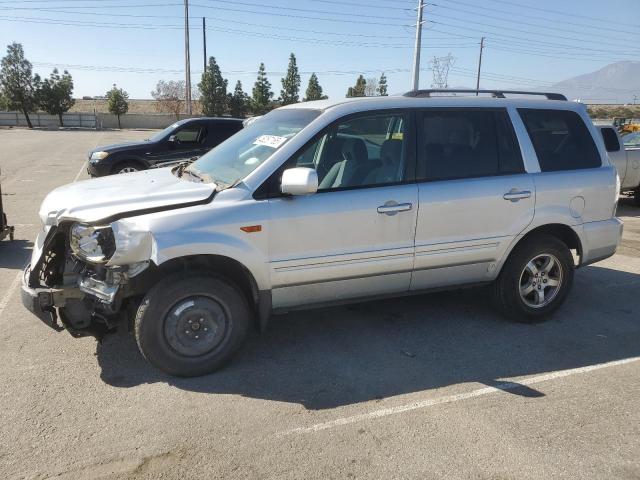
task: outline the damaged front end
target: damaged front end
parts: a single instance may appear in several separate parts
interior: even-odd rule
[[[137,294],[141,289],[135,277],[149,267],[149,262],[141,262],[124,266],[108,266],[107,262],[115,252],[115,241],[110,226],[93,226],[80,223],[62,223],[41,233],[44,239],[38,238],[39,249],[35,250],[31,265],[25,270],[22,288],[22,303],[47,325],[58,331],[65,329],[74,337],[93,336],[99,339],[116,329],[117,325],[127,320],[136,304]]]

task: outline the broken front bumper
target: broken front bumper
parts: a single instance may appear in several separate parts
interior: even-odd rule
[[[80,299],[84,297],[84,293],[76,288],[33,288],[29,287],[30,266],[28,266],[23,273],[21,293],[22,302],[24,306],[44,323],[50,327],[57,331],[61,331],[65,328],[58,323],[58,316],[55,308],[64,306],[67,299]]]

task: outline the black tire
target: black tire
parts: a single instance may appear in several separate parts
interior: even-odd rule
[[[197,376],[210,373],[222,367],[243,344],[249,332],[251,313],[246,298],[236,286],[222,278],[198,275],[191,276],[171,275],[158,283],[149,291],[140,304],[135,319],[135,337],[142,355],[154,366],[166,373],[177,376]],[[199,320],[201,325],[195,330]],[[202,338],[197,338],[198,332]]]
[[[537,323],[543,321],[563,303],[572,285],[575,267],[572,254],[566,244],[554,236],[543,234],[538,234],[526,239],[513,250],[506,262],[494,286],[494,295],[499,309],[509,318],[515,321],[525,323]],[[542,263],[538,265],[540,271],[534,276],[528,266],[532,261],[534,265],[533,272],[537,262],[544,262],[545,259],[554,259],[554,262]],[[553,278],[547,272],[545,280],[544,271],[548,266],[556,263],[558,267],[553,266],[551,271]],[[555,288],[549,285],[553,280],[558,281],[559,277],[559,285]],[[531,288],[533,289],[526,295],[520,295]],[[536,289],[542,291],[542,302],[539,294]],[[545,304],[546,299],[549,303]]]
[[[634,205],[640,207],[640,188],[639,188],[635,190],[633,199],[634,201]]]
[[[145,167],[141,163],[134,161],[127,161],[118,163],[114,166],[111,172],[113,174],[117,174],[135,172],[145,170]]]

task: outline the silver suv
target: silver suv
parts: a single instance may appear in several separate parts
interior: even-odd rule
[[[49,326],[79,336],[101,336],[123,324],[131,326],[142,354],[157,368],[174,375],[200,375],[216,370],[239,349],[252,327],[264,329],[271,314],[297,308],[492,283],[498,308],[515,321],[540,322],[562,304],[570,289],[575,269],[613,255],[621,238],[622,224],[615,216],[619,185],[601,137],[582,106],[553,93],[540,100],[493,91],[491,96],[455,96],[450,92],[416,91],[400,96],[300,103],[271,111],[192,164],[90,180],[61,187],[50,193],[39,210],[43,225],[22,288],[24,304]]]

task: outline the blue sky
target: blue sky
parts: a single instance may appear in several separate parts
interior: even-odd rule
[[[391,93],[409,90],[413,49],[416,0],[190,0],[192,79],[198,83],[203,61],[201,18],[207,17],[207,54],[215,56],[232,89],[238,79],[250,93],[260,61],[265,64],[277,97],[290,52],[296,53],[304,89],[310,73],[315,70],[327,95],[341,97],[359,74],[377,78],[385,70]],[[431,86],[430,58],[451,54],[457,59],[449,75],[449,86],[474,86],[480,36],[486,36],[481,87],[541,88],[574,75],[590,72],[618,60],[640,60],[640,0],[535,0],[434,0],[426,5],[423,37],[421,87]],[[22,43],[35,71],[46,77],[54,66],[69,69],[75,80],[75,96],[104,94],[114,82],[129,92],[131,98],[148,98],[157,80],[184,79],[183,9],[182,0],[0,0],[0,46],[16,41]]]

